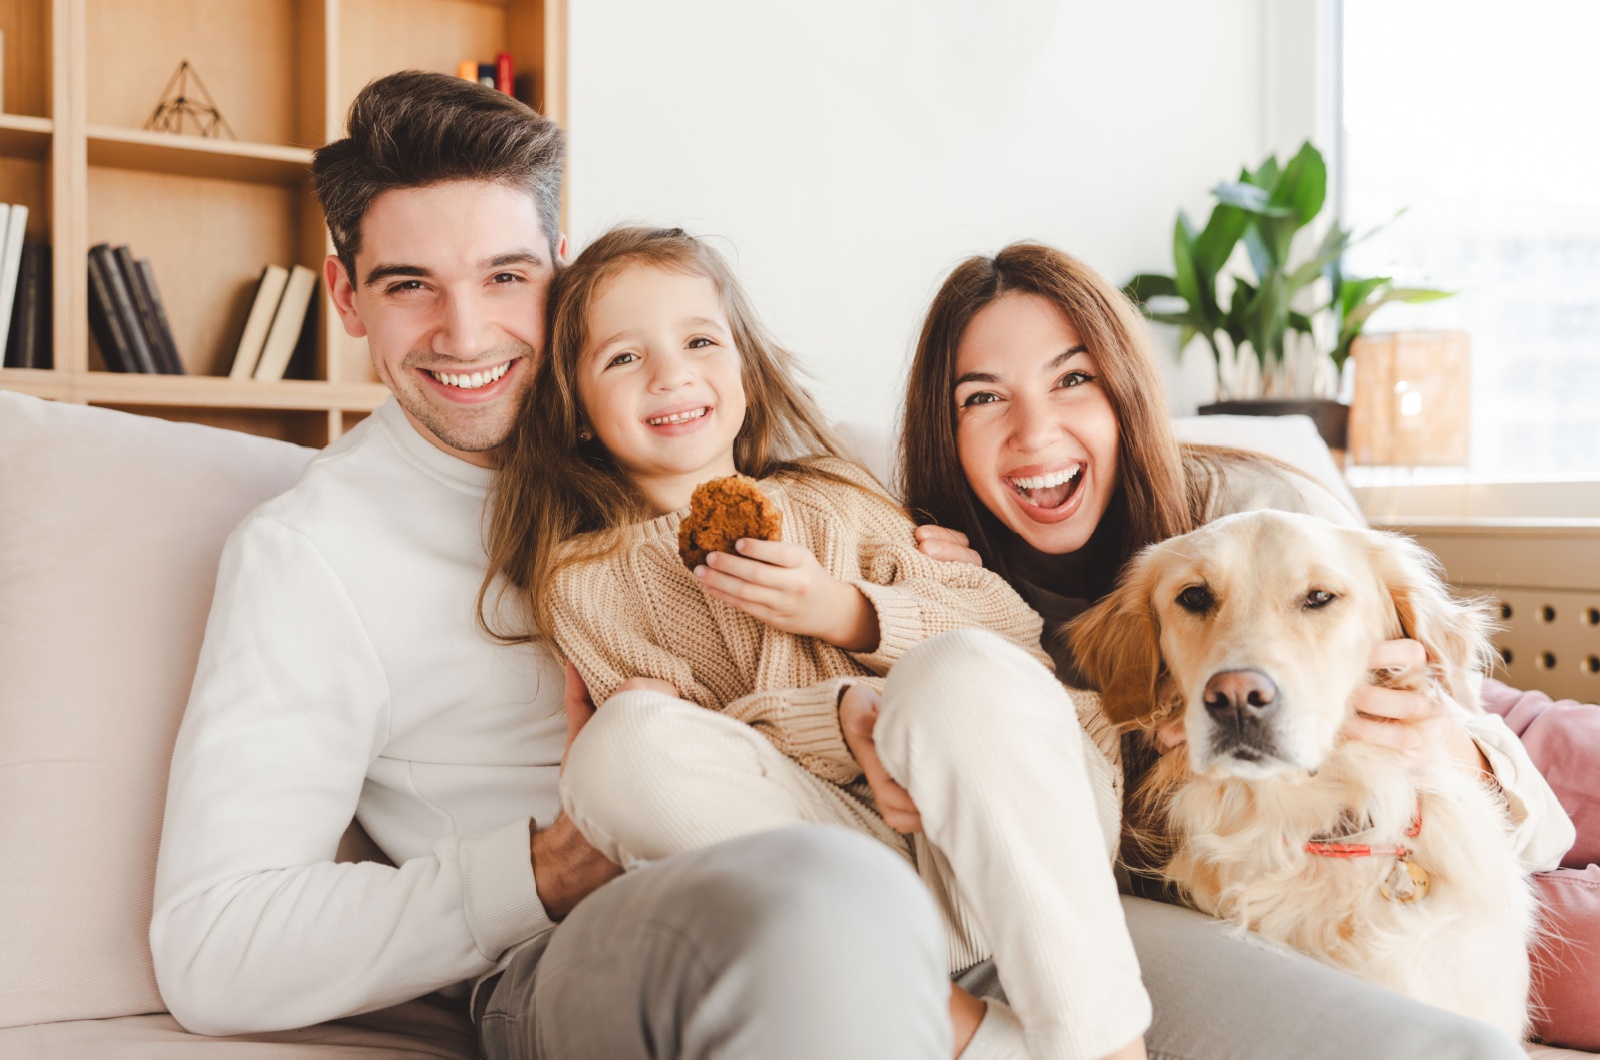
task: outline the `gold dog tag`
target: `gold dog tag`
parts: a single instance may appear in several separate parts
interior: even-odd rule
[[[1428,894],[1430,880],[1428,873],[1420,866],[1402,858],[1397,860],[1395,867],[1387,879],[1380,887],[1380,892],[1386,899],[1402,904],[1409,904],[1422,899]]]

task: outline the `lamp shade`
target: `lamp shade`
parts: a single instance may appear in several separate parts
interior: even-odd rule
[[[1470,339],[1466,333],[1449,331],[1400,331],[1362,335],[1352,344],[1351,357],[1354,364],[1354,386],[1348,438],[1350,463],[1371,466],[1465,466],[1469,459],[1471,382]]]

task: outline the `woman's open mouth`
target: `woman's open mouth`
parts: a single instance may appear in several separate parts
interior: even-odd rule
[[[1052,522],[1067,518],[1078,508],[1086,464],[1075,461],[1048,471],[1025,475],[1008,475],[1003,477],[1019,506],[1028,517],[1037,521]]]

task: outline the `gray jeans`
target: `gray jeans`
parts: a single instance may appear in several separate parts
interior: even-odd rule
[[[869,1060],[947,1060],[951,1050],[943,927],[924,888],[902,859],[872,841],[841,829],[805,826],[756,835],[659,862],[615,880],[586,900],[561,925],[518,953],[492,991],[479,1023],[480,1043],[487,1060],[708,1060],[714,1058]],[[1155,1060],[1345,1060],[1523,1059],[1521,1048],[1489,1027],[1405,999],[1299,955],[1229,931],[1208,916],[1129,896],[1122,904],[1156,1014],[1145,1039]],[[986,961],[958,979],[975,994],[1000,996],[993,965]]]

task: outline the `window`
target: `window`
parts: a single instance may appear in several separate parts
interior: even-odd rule
[[[1401,284],[1458,290],[1456,298],[1427,305],[1385,307],[1372,329],[1439,328],[1467,331],[1473,344],[1470,478],[1478,482],[1600,476],[1600,80],[1592,50],[1600,35],[1600,5],[1586,0],[1550,0],[1514,5],[1498,0],[1343,0],[1340,33],[1340,194],[1343,222],[1361,232],[1406,213],[1347,254],[1345,268],[1352,275],[1393,275]]]

